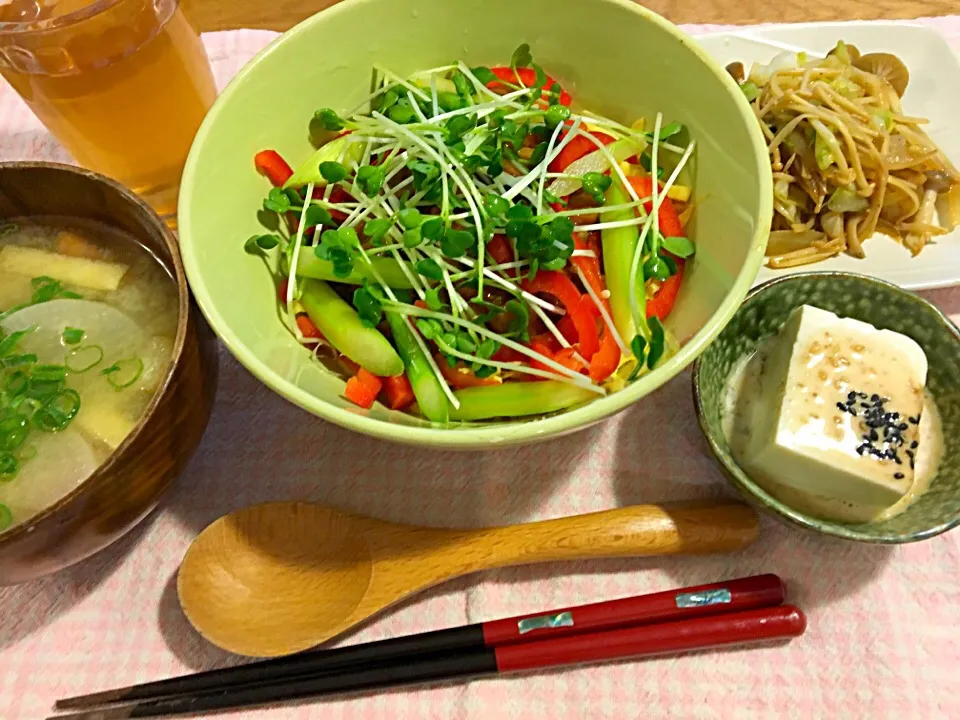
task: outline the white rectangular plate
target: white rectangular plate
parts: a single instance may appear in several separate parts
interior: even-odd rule
[[[926,129],[932,138],[954,163],[960,165],[960,62],[945,38],[934,29],[917,24],[903,23],[848,23],[820,23],[764,28],[752,28],[700,36],[696,38],[708,52],[723,65],[740,60],[748,70],[753,62],[765,63],[784,50],[824,55],[840,40],[856,45],[862,53],[887,52],[897,55],[907,65],[911,78],[903,100],[905,114],[928,118],[930,122]],[[757,284],[787,273],[815,270],[843,270],[874,276],[912,290],[926,289],[960,284],[960,228],[927,246],[916,258],[890,238],[878,234],[865,243],[866,259],[858,260],[844,254],[820,263],[787,270],[774,270],[764,267],[757,278]]]

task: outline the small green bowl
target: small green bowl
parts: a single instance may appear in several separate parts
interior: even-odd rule
[[[923,540],[945,532],[960,524],[960,330],[942,313],[928,301],[884,281],[852,273],[834,272],[811,272],[792,275],[767,282],[751,291],[738,313],[694,365],[693,378],[694,399],[700,425],[715,456],[729,479],[747,499],[793,524],[820,533],[868,543],[896,544]],[[739,467],[732,455],[721,426],[721,410],[725,382],[737,361],[755,350],[759,342],[775,333],[795,308],[807,304],[910,336],[925,350],[929,365],[927,387],[934,397],[942,417],[945,446],[943,460],[928,490],[903,512],[885,521],[854,524],[832,522],[801,513],[771,496]]]
[[[733,316],[761,266],[772,212],[772,183],[764,138],[746,100],[731,77],[689,37],[662,18],[628,0],[583,0],[560,4],[552,0],[349,0],[313,16],[280,37],[242,69],[217,100],[195,138],[183,175],[178,216],[182,256],[191,288],[211,326],[241,363],[278,394],[321,418],[364,434],[413,444],[460,448],[481,448],[540,440],[582,429],[629,406],[686,368]],[[309,156],[308,122],[319,107],[348,111],[369,95],[370,74],[375,62],[404,74],[461,59],[470,64],[503,64],[521,43],[529,43],[538,62],[588,108],[627,122],[662,111],[665,121],[682,121],[698,144],[693,167],[697,211],[689,230],[698,248],[667,326],[685,345],[674,357],[624,390],[561,414],[525,420],[437,428],[414,416],[376,405],[366,412],[344,399],[344,380],[318,366],[280,323],[276,308],[274,280],[261,261],[243,251],[244,240],[263,231],[256,214],[269,187],[253,168],[254,153],[272,147],[296,165]]]

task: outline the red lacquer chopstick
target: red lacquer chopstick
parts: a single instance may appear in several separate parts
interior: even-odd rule
[[[55,705],[60,709],[80,709],[111,703],[158,699],[213,691],[217,693],[228,688],[337,673],[361,666],[370,667],[413,656],[461,653],[548,638],[556,638],[632,625],[656,623],[779,605],[784,601],[785,590],[781,579],[772,573],[722,582],[554,610],[324,651],[317,651],[221,670],[211,671],[61,700]]]
[[[794,606],[784,605],[641,626],[621,627],[617,629],[544,639],[492,648],[483,648],[449,656],[435,655],[420,656],[378,667],[359,667],[335,674],[230,688],[220,692],[170,698],[99,710],[91,710],[50,720],[126,720],[130,718],[167,717],[325,697],[342,694],[382,690],[404,686],[448,682],[533,670],[728,646],[783,640],[803,634],[806,626],[804,614]]]

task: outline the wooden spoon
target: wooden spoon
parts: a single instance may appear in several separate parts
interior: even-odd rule
[[[665,506],[645,505],[513,526],[468,530],[436,529],[399,524],[351,514],[318,504],[285,502],[256,505],[225,516],[204,530],[187,552],[178,576],[178,592],[185,614],[194,627],[212,643],[237,654],[261,657],[279,656],[308,649],[334,637],[403,598],[448,579],[485,569],[537,562],[608,557],[733,551],[755,540],[758,522],[753,511],[744,504],[725,501]]]

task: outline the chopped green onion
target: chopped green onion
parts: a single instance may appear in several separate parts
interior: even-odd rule
[[[37,362],[38,358],[35,354],[29,353],[24,354],[10,355],[3,359],[3,365],[6,367],[16,367],[33,364]]]
[[[136,383],[142,375],[144,370],[144,361],[138,357],[133,357],[120,360],[100,372],[115,389],[119,391],[130,387]]]
[[[104,351],[100,345],[86,345],[71,350],[66,356],[64,364],[68,371],[75,374],[82,374],[87,372],[95,367],[103,361],[104,357]]]
[[[29,422],[28,418],[18,413],[6,416],[0,420],[0,451],[13,451],[20,447],[24,442],[29,432]]]
[[[13,515],[9,508],[0,502],[0,532],[1,532],[9,528],[13,523]]]
[[[67,388],[51,398],[33,414],[32,421],[35,427],[46,432],[58,432],[66,428],[80,410],[81,402],[79,394],[75,390]]]
[[[63,342],[68,345],[74,345],[78,344],[82,341],[86,334],[84,330],[70,327],[64,329],[62,336]]]
[[[44,364],[37,364],[31,370],[31,378],[36,381],[47,382],[58,382],[63,381],[66,377],[67,369],[64,365]]]
[[[1,340],[0,341],[0,358],[3,358],[12,354],[20,340],[28,335],[36,329],[35,327],[29,329],[17,331],[10,334]]]

